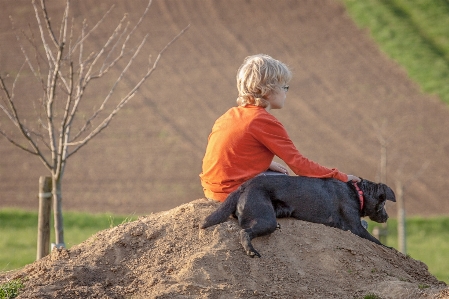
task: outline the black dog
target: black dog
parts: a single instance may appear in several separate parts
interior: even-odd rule
[[[382,245],[379,241],[375,238],[362,226],[360,218],[367,216],[372,220],[380,223],[387,222],[388,216],[384,207],[387,200],[396,202],[394,192],[386,185],[363,180],[355,185],[351,182],[346,183],[333,179],[323,179],[295,176],[258,176],[241,185],[237,190],[231,193],[218,209],[206,218],[201,228],[206,228],[226,221],[230,215],[234,215],[242,228],[240,232],[240,241],[248,255],[261,257],[259,253],[252,247],[251,240],[256,237],[272,233],[277,227],[276,217],[292,217],[297,219],[326,225],[344,230],[348,230],[361,237]]]

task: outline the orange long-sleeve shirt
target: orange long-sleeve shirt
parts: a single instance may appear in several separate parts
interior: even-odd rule
[[[302,156],[289,137],[283,125],[272,115],[263,108],[256,106],[249,105],[245,107],[238,106],[230,109],[216,121],[209,136],[205,155],[203,159],[202,172],[200,176],[205,196],[220,201],[224,201],[229,193],[237,189],[241,184],[268,169],[275,155],[284,161],[296,175],[321,178],[335,178],[345,182],[348,180],[347,175],[337,170],[324,167]]]

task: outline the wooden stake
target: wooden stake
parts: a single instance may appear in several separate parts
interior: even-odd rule
[[[37,254],[36,261],[44,257],[49,254],[50,246],[50,219],[52,200],[52,181],[51,177],[47,177],[41,176],[39,180],[39,206],[38,225],[37,248]]]
[[[396,184],[396,203],[398,207],[397,208],[397,219],[398,225],[397,223],[398,235],[398,247],[400,252],[404,254],[407,254],[406,243],[406,237],[405,206],[403,194],[404,190],[404,188],[401,181],[397,179]]]

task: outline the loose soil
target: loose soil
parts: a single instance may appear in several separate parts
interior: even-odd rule
[[[17,271],[0,274],[0,282],[20,278],[25,282],[25,287],[18,298],[308,298],[331,298],[335,299],[360,298],[370,294],[386,299],[441,298],[449,298],[447,286],[429,273],[425,264],[404,255],[395,250],[380,246],[348,232],[316,224],[290,219],[279,219],[280,228],[270,235],[254,239],[253,244],[261,254],[262,258],[252,258],[246,255],[238,241],[240,227],[235,219],[231,218],[226,222],[204,230],[198,228],[204,218],[219,205],[205,199],[199,199],[170,210],[141,217],[135,221],[99,232],[84,242],[68,250],[55,248],[50,255]]]

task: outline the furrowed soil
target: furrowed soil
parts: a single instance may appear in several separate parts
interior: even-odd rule
[[[271,235],[254,239],[253,244],[263,257],[253,258],[247,256],[238,241],[240,228],[237,221],[231,218],[226,222],[203,230],[198,228],[204,218],[219,205],[205,199],[198,199],[168,211],[142,216],[138,220],[99,232],[84,242],[67,250],[54,249],[50,255],[18,271],[0,274],[0,282],[9,279],[22,279],[26,286],[17,298],[332,298],[336,299],[363,298],[367,295],[376,295],[380,298],[445,298],[446,284],[439,281],[429,273],[425,264],[400,253],[360,238],[352,233],[316,224],[290,219],[279,219],[280,228]]]
[[[367,31],[358,29],[348,16],[342,3],[332,0],[300,1],[296,0],[264,1],[219,0],[215,1],[189,0],[155,0],[152,4],[148,15],[130,43],[130,50],[148,33],[149,39],[142,53],[117,89],[116,96],[123,95],[139,79],[147,64],[149,54],[153,62],[159,51],[189,23],[189,30],[165,52],[157,69],[137,94],[112,121],[109,127],[68,160],[63,181],[63,209],[92,212],[110,212],[141,215],[169,209],[203,196],[198,176],[209,133],[215,120],[236,103],[237,93],[235,82],[236,71],[247,55],[266,53],[288,64],[294,72],[285,108],[274,112],[284,125],[301,153],[320,164],[374,181],[380,181],[381,143],[385,144],[387,156],[386,183],[395,191],[398,180],[404,184],[407,215],[449,215],[449,202],[447,192],[449,161],[449,108],[436,97],[422,94],[418,86],[408,78],[404,70],[379,50]],[[37,209],[38,177],[49,174],[39,159],[15,147],[2,137],[0,141],[0,206]],[[8,16],[12,17],[18,35],[23,30],[36,38],[40,36],[32,7],[28,0],[16,0],[2,7],[0,22],[0,71],[10,87],[24,61]],[[16,85],[16,103],[22,120],[37,134],[46,134],[41,125],[45,118],[37,103],[42,96],[41,87],[25,67]],[[84,52],[101,47],[125,12],[132,26],[136,23],[148,0],[119,1],[88,43]],[[89,117],[107,94],[118,73],[97,81],[85,91],[85,102],[80,107],[80,122]],[[70,7],[77,25],[86,17],[90,29],[114,2],[108,1],[74,1]],[[23,145],[27,145],[4,114],[0,114],[0,127]],[[50,2],[48,11],[56,25],[62,17],[63,2]],[[35,54],[22,35],[20,39],[32,59]],[[107,110],[119,99],[113,96]],[[396,205],[389,205],[389,210],[395,215]],[[73,136],[81,126],[73,125]]]
[[[370,293],[382,298],[447,298],[449,292],[446,285],[431,275],[423,263],[340,230],[290,219],[280,219],[281,228],[269,236],[254,239],[254,245],[262,255],[262,259],[246,257],[238,241],[238,225],[234,219],[203,231],[197,226],[218,205],[203,199],[198,176],[209,133],[215,119],[236,103],[235,73],[245,57],[257,53],[266,53],[288,64],[294,72],[285,108],[274,113],[284,125],[300,151],[306,156],[324,165],[374,181],[380,181],[380,160],[382,143],[387,149],[387,184],[395,190],[397,182],[404,184],[407,215],[449,215],[447,184],[449,164],[449,108],[435,96],[423,94],[402,68],[380,51],[367,32],[356,27],[339,1],[329,0],[244,1],[238,0],[156,0],[131,43],[131,49],[147,32],[150,38],[145,51],[116,91],[118,96],[125,94],[140,78],[146,67],[149,54],[153,62],[161,49],[181,30],[190,24],[188,31],[165,52],[156,71],[138,93],[113,120],[109,127],[69,160],[63,182],[63,209],[91,212],[109,212],[141,215],[139,220],[102,231],[69,250],[55,250],[47,257],[19,270],[0,274],[0,283],[20,277],[26,284],[19,298],[362,298]],[[0,207],[37,209],[38,177],[49,174],[39,159],[20,150],[1,137],[0,142]],[[0,72],[10,87],[24,59],[8,15],[13,17],[15,32],[26,31],[28,37],[39,36],[32,6],[28,0],[15,0],[4,4],[0,13]],[[23,70],[14,94],[21,119],[38,134],[43,134],[38,101],[42,93],[29,70]],[[118,1],[114,9],[86,46],[85,52],[101,46],[126,12],[132,25],[136,23],[148,1]],[[74,19],[79,23],[86,17],[91,29],[113,2],[83,0],[70,3]],[[114,69],[109,77],[86,90],[86,104],[80,108],[81,121],[89,117],[107,94],[119,71]],[[0,115],[0,128],[23,145],[27,145],[5,114]],[[63,1],[48,1],[49,13],[56,24],[62,17]],[[392,217],[396,212],[396,206],[389,202],[387,209]]]

